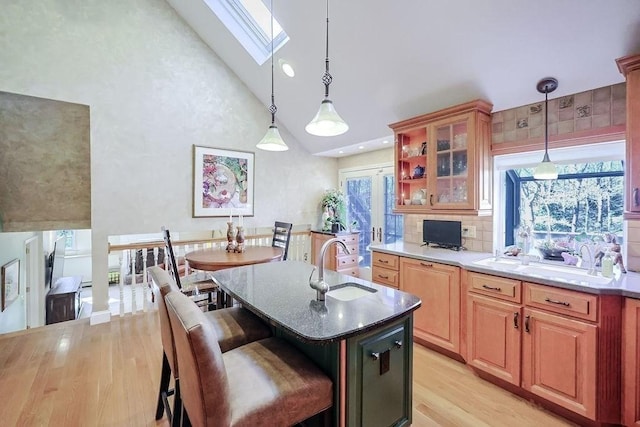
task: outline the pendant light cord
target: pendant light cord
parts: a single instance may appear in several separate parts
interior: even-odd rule
[[[326,3],[326,49],[325,66],[326,68],[322,80],[325,86],[325,99],[328,99],[329,95],[329,86],[332,81],[332,77],[329,71],[329,52],[328,54],[329,48],[329,0],[327,0]]]
[[[548,150],[548,88],[546,85],[545,90],[545,156],[549,157],[548,156],[547,154]]]
[[[271,17],[270,23],[271,39],[271,104],[269,110],[271,114],[272,122],[271,124],[274,125],[275,123],[275,115],[277,111],[277,108],[275,104],[274,87],[274,47],[273,26],[273,22],[274,18],[273,13],[273,0],[270,1]]]

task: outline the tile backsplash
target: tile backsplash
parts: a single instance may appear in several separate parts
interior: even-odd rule
[[[476,238],[463,238],[463,245],[468,251],[485,252],[492,252],[493,240],[493,216],[475,217],[477,216],[436,215],[404,214],[404,241],[412,243],[422,243],[422,221],[426,219],[439,220],[461,221],[463,227],[468,226],[473,226],[476,230]]]

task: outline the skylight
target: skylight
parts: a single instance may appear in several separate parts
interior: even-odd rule
[[[206,3],[259,65],[263,64],[271,56],[271,30],[270,25],[271,13],[262,0],[205,0]],[[274,37],[274,52],[288,42],[289,37],[275,18],[273,31]]]

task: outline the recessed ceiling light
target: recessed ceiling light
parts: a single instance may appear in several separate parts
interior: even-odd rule
[[[390,142],[388,140],[384,140],[383,139],[382,144],[387,144]]]
[[[279,59],[279,64],[282,70],[286,75],[290,77],[294,77],[295,76],[295,72],[292,66],[286,61],[282,59]]]
[[[344,152],[345,151],[341,150],[340,149],[339,154],[343,154]]]
[[[362,150],[362,149],[366,148],[363,146],[359,146],[358,149]]]

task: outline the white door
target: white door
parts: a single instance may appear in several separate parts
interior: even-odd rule
[[[370,245],[392,243],[403,238],[403,220],[402,215],[393,214],[395,184],[393,167],[389,164],[365,168],[341,170],[339,174],[341,191],[347,196],[347,225],[356,222],[355,228],[360,231],[359,242],[360,266],[360,277],[370,280],[371,276],[371,258]]]
[[[34,236],[25,241],[25,261],[26,259],[24,288],[26,292],[24,300],[26,309],[26,327],[30,328],[44,325],[43,313],[44,311],[44,296],[45,292],[43,266],[44,264],[43,260],[44,256],[41,247],[41,241],[39,236]]]

